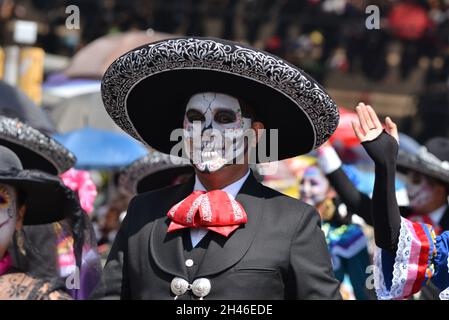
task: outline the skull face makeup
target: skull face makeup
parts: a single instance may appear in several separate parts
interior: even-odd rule
[[[239,159],[246,152],[247,147],[244,143],[244,135],[251,127],[251,119],[243,116],[239,102],[236,98],[220,93],[206,92],[193,95],[190,99],[187,105],[184,120],[184,141],[186,149],[192,163],[199,171],[206,172],[213,172],[217,171],[234,160]]]
[[[2,257],[10,243],[12,239],[15,229],[17,218],[16,192],[13,187],[8,185],[0,184],[0,257]]]
[[[427,178],[421,174],[411,171],[409,171],[407,175],[407,181],[406,186],[407,192],[410,202],[410,206],[414,209],[419,211],[423,206],[425,206],[432,200],[433,190],[432,186]]]
[[[327,179],[322,173],[319,168],[315,166],[311,166],[306,169],[304,173],[303,177],[301,181],[300,188],[301,199],[308,204],[313,206],[317,205],[326,199],[327,195],[330,185]]]

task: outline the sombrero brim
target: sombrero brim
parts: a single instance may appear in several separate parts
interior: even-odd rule
[[[156,151],[151,151],[149,155],[135,161],[120,172],[118,183],[120,188],[132,194],[141,193],[158,189],[171,185],[177,177],[181,175],[194,173],[193,167],[188,164],[178,164],[172,163],[169,155],[163,154]]]
[[[76,161],[76,157],[69,150],[52,138],[33,128],[15,119],[0,116],[0,144],[12,150],[20,159],[24,169],[35,170],[39,170],[56,175],[64,172],[73,167]]]
[[[173,181],[178,177],[182,175],[187,174],[193,175],[194,173],[193,167],[189,166],[184,166],[182,167],[173,167],[160,170],[144,177],[139,181],[137,183],[135,187],[136,193],[141,193],[159,189],[172,185]]]
[[[106,72],[102,82],[102,95],[107,112],[120,127],[131,135],[163,153],[170,153],[172,149],[179,141],[170,141],[170,135],[174,129],[182,128],[185,108],[189,98],[195,93],[211,91],[228,94],[245,101],[255,109],[257,119],[263,122],[266,129],[278,129],[278,160],[307,153],[325,142],[338,126],[338,110],[334,102],[319,84],[303,71],[273,55],[229,41],[204,38],[179,38],[152,43],[132,50],[115,61]]]
[[[79,208],[78,202],[74,193],[64,185],[57,177],[38,171],[23,170],[15,173],[7,174],[2,172],[0,175],[0,183],[12,185],[26,194],[26,202],[25,200],[26,210],[24,220],[25,225],[45,224],[59,221],[67,217],[73,212]]]
[[[413,154],[409,154],[404,152],[400,152],[398,156],[397,163],[397,170],[402,173],[406,173],[407,171],[412,170],[433,178],[442,182],[449,185],[449,170],[443,168],[439,166],[424,160]]]

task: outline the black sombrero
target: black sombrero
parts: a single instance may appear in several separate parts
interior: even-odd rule
[[[69,189],[55,176],[36,170],[24,170],[18,156],[12,151],[4,146],[0,146],[0,183],[11,185],[25,193],[25,203],[27,208],[24,219],[24,224],[29,225],[50,223],[64,219],[74,211],[78,210],[79,206],[74,193]]]
[[[416,154],[412,154],[401,151],[399,153],[397,163],[397,167],[398,171],[403,172],[410,170],[412,170],[433,178],[449,185],[449,139],[442,137],[435,137],[426,142],[425,146],[421,147]]]
[[[74,155],[62,145],[52,138],[45,134],[27,125],[16,119],[0,116],[0,144],[12,150],[16,153],[25,169],[34,169],[57,175],[62,173],[74,166],[76,159]]]
[[[120,188],[132,194],[136,194],[158,189],[171,185],[175,180],[178,177],[185,174],[194,174],[193,167],[189,164],[176,164],[171,161],[170,156],[156,151],[151,151],[150,154],[133,162],[120,172],[118,183]]]
[[[170,141],[170,135],[173,129],[182,128],[185,107],[190,96],[196,93],[209,91],[225,93],[243,100],[254,108],[258,119],[264,123],[266,128],[279,130],[278,145],[278,158],[283,159],[307,153],[325,142],[332,134],[337,127],[339,118],[337,106],[321,86],[307,74],[298,68],[271,54],[236,43],[220,39],[202,38],[178,38],[151,43],[132,50],[119,58],[109,67],[102,80],[102,95],[106,110],[114,121],[127,133],[139,140],[164,153],[170,153],[172,147],[180,141]]]

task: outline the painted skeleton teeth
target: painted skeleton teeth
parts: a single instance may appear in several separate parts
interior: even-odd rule
[[[212,159],[218,156],[218,152],[216,151],[203,151],[202,154],[202,158],[205,159]]]

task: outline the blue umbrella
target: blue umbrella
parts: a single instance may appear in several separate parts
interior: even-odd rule
[[[61,134],[54,135],[54,138],[75,154],[77,158],[76,168],[81,169],[114,169],[129,165],[129,164],[149,153],[143,145],[132,138],[124,134],[87,127],[80,129]]]
[[[373,169],[372,171],[362,170],[358,168],[354,165],[343,165],[343,169],[348,177],[358,190],[368,195],[371,195],[373,191],[375,179],[375,175]],[[404,182],[397,178],[395,184],[396,191],[406,188]]]

